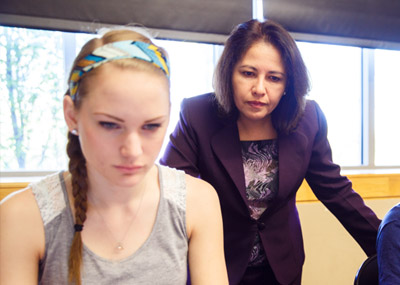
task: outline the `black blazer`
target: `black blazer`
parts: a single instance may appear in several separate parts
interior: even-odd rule
[[[258,221],[251,220],[247,203],[240,141],[236,121],[220,117],[213,93],[184,100],[181,107],[180,120],[171,136],[161,163],[183,170],[187,173],[205,180],[214,186],[219,196],[224,224],[225,253],[230,284],[238,284],[246,269],[255,236],[259,231],[267,257],[277,279],[282,284],[290,284],[301,273],[304,260],[304,252],[302,234],[296,204],[296,193],[305,178],[316,196],[338,219],[368,255],[374,254],[377,231],[380,221],[357,193],[352,190],[352,184],[347,178],[340,175],[340,167],[332,162],[331,151],[327,138],[327,123],[322,111],[314,101],[307,101],[305,112],[295,131],[288,135],[278,135],[279,161],[279,186],[278,193],[273,205],[266,209]]]

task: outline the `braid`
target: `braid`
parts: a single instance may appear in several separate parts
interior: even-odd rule
[[[81,231],[86,218],[87,206],[87,195],[89,184],[85,158],[82,152],[78,136],[68,133],[67,154],[69,158],[69,172],[71,176],[72,191],[74,203],[75,216],[74,235],[70,250],[68,265],[68,278],[69,282],[79,285],[81,285],[82,251],[83,246],[82,242]],[[68,84],[72,82],[72,78],[76,76],[75,71],[81,60],[91,53],[97,48],[113,42],[130,40],[151,43],[151,40],[144,36],[140,32],[127,29],[124,29],[106,33],[102,38],[96,38],[89,41],[84,45],[75,60],[69,76]],[[74,94],[73,102],[75,110],[79,111],[82,103],[88,95],[91,88],[91,81],[87,79],[97,74],[101,68],[96,69],[84,74],[80,79]],[[116,60],[114,64],[122,68],[128,67],[137,68],[141,68],[141,70],[148,70],[144,68],[151,68],[160,72],[159,68],[157,68],[152,64],[142,60],[128,58],[130,59]],[[66,95],[71,95],[71,90],[67,90]],[[165,51],[162,52],[166,55]]]
[[[71,181],[72,183],[72,193],[74,198],[75,218],[75,225],[83,225],[86,219],[87,201],[87,196],[88,184],[87,177],[86,162],[81,149],[78,137],[69,133],[68,136],[67,153],[69,157],[69,171],[72,177]],[[75,231],[70,251],[69,260],[69,281],[79,285],[81,284],[81,280],[80,275],[81,275],[82,253],[82,246],[81,231]]]

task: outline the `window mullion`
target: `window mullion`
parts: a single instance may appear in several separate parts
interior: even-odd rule
[[[375,167],[375,119],[374,96],[374,50],[363,48],[362,51],[362,105],[361,103],[362,112],[362,164],[364,167],[373,168]]]

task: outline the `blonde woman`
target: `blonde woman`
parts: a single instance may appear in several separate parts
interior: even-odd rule
[[[169,65],[165,51],[155,45],[144,34],[128,30],[114,30],[88,42],[82,49],[75,61],[69,79],[69,89],[63,101],[64,117],[69,129],[67,151],[69,158],[69,170],[52,175],[5,199],[1,205],[0,252],[1,284],[115,284],[186,284],[189,265],[192,284],[228,284],[223,249],[222,222],[219,203],[215,190],[207,183],[189,176],[180,171],[155,164],[167,129],[170,110],[169,83]]]

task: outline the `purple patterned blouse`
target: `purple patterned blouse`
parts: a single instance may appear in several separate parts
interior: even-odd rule
[[[277,139],[272,140],[250,141],[241,141],[242,151],[242,156],[245,178],[247,199],[248,201],[250,215],[252,219],[257,220],[273,201],[277,194],[278,188],[278,148]],[[266,258],[259,234],[257,234],[255,239],[251,256],[249,263],[249,266],[257,266],[265,264]]]

